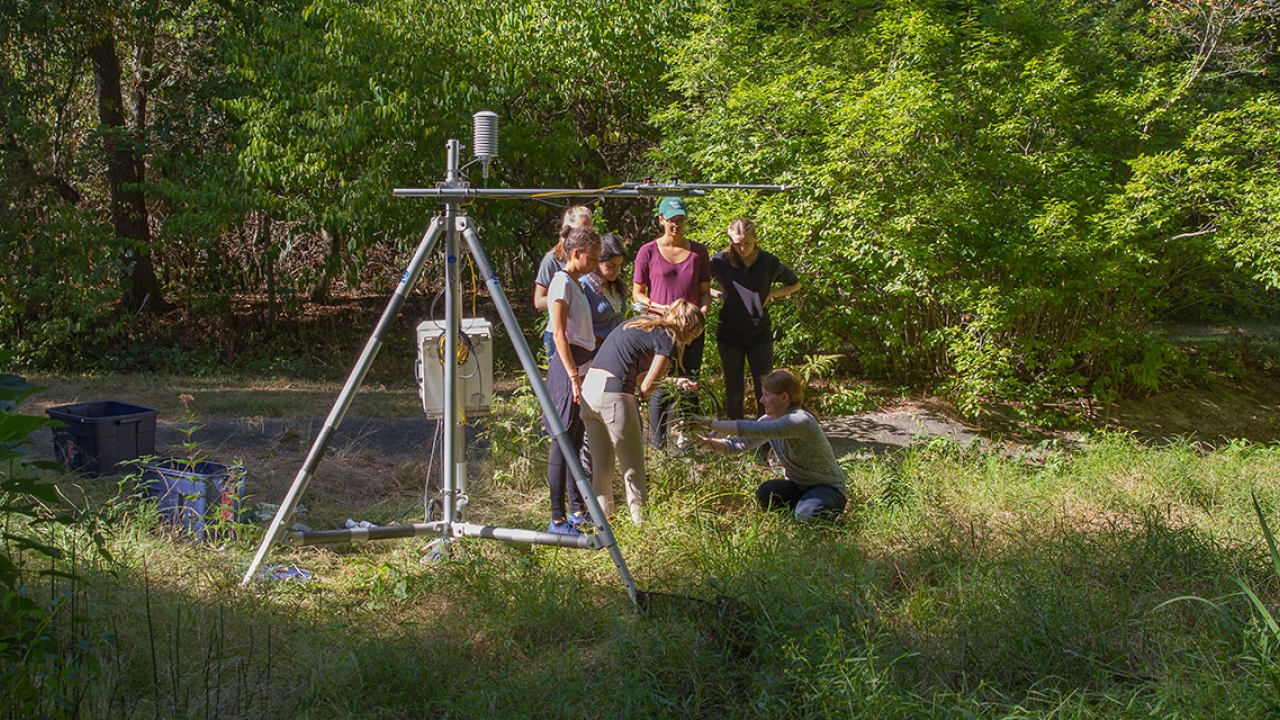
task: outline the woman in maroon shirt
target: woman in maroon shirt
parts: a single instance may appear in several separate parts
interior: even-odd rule
[[[658,206],[658,217],[664,231],[663,235],[643,245],[637,253],[633,278],[633,302],[648,308],[649,313],[663,315],[675,300],[683,299],[700,308],[705,316],[709,309],[711,294],[711,273],[710,256],[704,245],[690,240],[684,235],[687,213],[683,200],[677,197],[662,198]],[[660,389],[649,400],[650,426],[650,444],[661,449],[666,424],[669,420],[672,402]],[[696,381],[702,362],[705,338],[700,336],[686,347],[675,375]],[[689,410],[696,414],[696,407]]]

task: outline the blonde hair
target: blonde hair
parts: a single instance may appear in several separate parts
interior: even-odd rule
[[[761,383],[762,388],[774,394],[788,393],[790,400],[790,409],[801,407],[804,399],[805,390],[804,385],[790,370],[783,368],[772,371],[763,377]]]
[[[562,226],[570,228],[582,226],[594,226],[594,217],[590,208],[578,205],[569,207],[566,211],[563,218]],[[567,232],[562,228],[562,234]]]
[[[562,263],[566,258],[564,246],[564,241],[571,231],[579,227],[594,227],[594,217],[592,212],[587,206],[571,206],[566,210],[562,220],[562,226],[559,232],[559,240],[553,251],[554,257]]]
[[[705,326],[705,316],[699,307],[682,298],[674,301],[663,315],[644,315],[633,319],[625,323],[624,327],[636,327],[644,329],[660,328],[666,331],[676,345],[681,358],[685,347],[703,333]]]

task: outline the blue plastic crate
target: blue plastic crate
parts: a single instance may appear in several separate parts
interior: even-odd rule
[[[143,465],[142,481],[147,495],[157,501],[160,514],[163,519],[179,527],[186,533],[198,540],[220,539],[234,536],[234,527],[239,521],[246,474],[242,465],[229,466],[215,462],[169,458],[150,461]]]

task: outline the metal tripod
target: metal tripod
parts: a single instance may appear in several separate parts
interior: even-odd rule
[[[461,143],[451,139],[446,143],[447,177],[434,188],[394,190],[396,197],[433,197],[444,205],[441,214],[433,218],[369,340],[338,397],[242,579],[241,586],[250,584],[273,546],[284,541],[309,544],[361,541],[439,535],[434,544],[446,546],[455,537],[478,537],[525,543],[608,551],[632,602],[639,606],[637,590],[604,513],[575,452],[564,453],[573,478],[598,528],[594,534],[577,536],[465,523],[466,488],[466,438],[458,419],[462,411],[458,388],[458,341],[460,322],[459,236],[464,239],[471,256],[487,284],[489,292],[539,402],[555,442],[571,448],[570,440],[500,283],[485,254],[479,236],[470,218],[458,212],[464,202],[480,197],[526,199],[545,197],[619,197],[698,196],[710,189],[742,189],[776,193],[790,188],[776,185],[756,185],[624,183],[615,187],[592,190],[511,189],[475,189],[462,178],[460,165]],[[426,258],[442,237],[444,241],[445,271],[445,322],[443,360],[444,456],[442,467],[443,517],[437,521],[409,525],[320,531],[289,531],[286,527],[410,291],[419,282]],[[496,153],[495,121],[490,118],[482,128],[480,118],[491,113],[477,113],[477,157],[487,163]]]
[[[553,434],[553,440],[570,448],[569,436],[553,404],[538,367],[498,279],[489,262],[470,217],[457,213],[460,202],[467,194],[466,184],[459,180],[458,156],[460,147],[455,139],[448,142],[449,178],[438,190],[446,191],[443,213],[432,220],[416,251],[287,494],[274,517],[255,556],[242,579],[241,586],[249,585],[271,548],[283,540],[304,543],[344,542],[437,535],[446,540],[459,537],[476,537],[555,546],[608,550],[632,601],[636,602],[636,588],[607,521],[575,452],[565,453],[571,472],[598,529],[594,534],[574,536],[473,524],[464,522],[466,464],[464,431],[459,427],[458,412],[447,409],[460,407],[458,395],[458,330],[460,323],[459,237],[464,238],[473,261],[486,281],[493,302],[508,333]],[[444,407],[443,518],[438,521],[401,526],[298,532],[286,531],[287,524],[411,289],[418,283],[426,258],[440,239],[444,239],[445,270]]]

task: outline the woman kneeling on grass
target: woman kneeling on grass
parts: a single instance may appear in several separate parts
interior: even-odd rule
[[[702,417],[687,421],[686,427],[697,436],[699,444],[725,454],[744,452],[769,442],[783,469],[784,477],[764,482],[757,490],[757,500],[761,509],[791,509],[799,521],[819,518],[832,519],[841,513],[846,505],[844,472],[836,460],[833,449],[813,415],[802,409],[804,386],[788,369],[778,369],[763,377],[760,402],[766,413],[758,420],[718,420]],[[731,434],[723,438],[707,436],[708,431]]]

